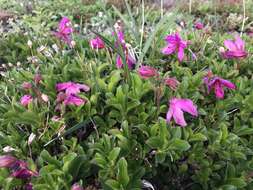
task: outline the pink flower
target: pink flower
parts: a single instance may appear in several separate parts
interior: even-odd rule
[[[136,62],[135,58],[134,58],[129,55],[130,56],[126,56],[126,62],[128,66],[129,69],[133,69],[135,64],[136,64]],[[117,54],[116,63],[116,67],[119,69],[123,67],[123,62],[120,56],[118,55]]]
[[[73,28],[71,26],[71,22],[67,17],[63,17],[60,22],[58,26],[58,31],[53,33],[56,35],[54,36],[58,37],[61,40],[69,44],[71,43],[71,35],[73,32]]]
[[[184,49],[187,48],[187,41],[181,39],[180,35],[177,33],[175,34],[169,35],[164,39],[167,41],[168,45],[162,49],[162,53],[166,55],[171,55],[169,54],[177,53],[178,59],[181,62],[184,58]]]
[[[156,69],[152,67],[148,66],[141,66],[138,70],[139,75],[144,79],[147,79],[158,75],[158,73]]]
[[[64,103],[66,105],[74,105],[78,106],[82,105],[86,103],[86,100],[83,99],[76,95],[71,95],[73,94],[69,95],[65,98]]]
[[[194,26],[197,30],[201,30],[205,27],[204,26],[201,22],[196,22],[195,21]]]
[[[8,155],[3,155],[5,156],[0,156],[0,168],[9,168],[13,166],[17,160],[15,157]]]
[[[232,58],[238,59],[247,57],[247,52],[245,50],[245,42],[238,36],[236,36],[234,41],[232,40],[226,40],[225,39],[224,44],[227,49],[225,52],[225,50],[221,52],[222,56],[227,59],[234,59]]]
[[[5,167],[10,169],[12,173],[11,176],[21,179],[27,179],[33,176],[38,176],[38,173],[36,171],[32,171],[28,169],[27,163],[21,160],[15,159],[17,158],[10,156],[6,155],[4,156],[0,156],[0,167]]]
[[[57,91],[65,91],[66,95],[72,95],[70,94],[74,95],[80,93],[81,90],[87,92],[90,90],[90,87],[86,85],[72,82],[66,82],[62,83],[58,83],[56,86]]]
[[[26,90],[28,90],[32,88],[32,84],[28,82],[24,82],[22,85],[22,88]]]
[[[129,69],[133,69],[136,62],[135,55],[130,44],[128,44],[125,42],[125,38],[122,25],[120,21],[117,21],[115,25],[114,25],[117,37],[116,48],[118,48],[120,44],[121,46],[126,59],[126,63],[127,63]],[[121,55],[117,55],[116,60],[116,67],[119,69],[123,67],[123,62],[120,56]],[[113,34],[114,36],[114,33]]]
[[[172,117],[174,118],[176,124],[181,125],[179,126],[185,127],[187,124],[184,118],[183,112],[186,112],[194,116],[198,116],[197,106],[193,104],[193,103],[190,99],[186,99],[172,98],[169,103],[169,109],[167,113],[166,119],[168,123],[171,121]]]
[[[179,85],[179,82],[176,78],[172,77],[174,78],[167,77],[169,78],[165,78],[164,83],[165,81],[165,85],[166,85],[171,89],[175,91],[176,90],[178,85]]]
[[[223,99],[224,97],[224,89],[222,88],[226,87],[230,89],[235,89],[236,87],[233,83],[227,80],[223,79],[219,77],[214,77],[210,79],[208,76],[204,78],[204,83],[206,84],[208,91],[209,94],[210,92],[213,88],[217,99]]]
[[[98,37],[90,40],[90,45],[92,49],[103,49],[105,46],[104,41],[100,38]]]
[[[32,102],[33,99],[31,95],[24,95],[23,97],[22,95],[20,102],[23,106],[27,106],[30,102]]]
[[[71,190],[83,190],[83,189],[78,183],[74,183],[76,184],[72,185]]]

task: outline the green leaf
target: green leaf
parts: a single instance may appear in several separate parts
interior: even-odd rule
[[[190,142],[199,141],[206,141],[207,139],[208,138],[204,135],[200,133],[196,133],[198,134],[194,134],[190,136],[189,140]]]
[[[117,178],[120,184],[121,184],[125,187],[127,187],[128,184],[130,179],[129,178],[128,174],[128,170],[127,166],[128,168],[127,161],[126,162],[125,158],[121,158],[118,163],[118,173]]]
[[[164,140],[159,137],[153,137],[149,138],[146,142],[151,148],[158,149],[162,149],[163,145],[164,145],[163,141]]]
[[[184,151],[188,150],[191,146],[190,145],[187,141],[179,139],[176,139],[170,142],[172,143],[169,145],[169,149],[179,150],[180,151]]]
[[[115,190],[119,190],[120,189],[120,185],[118,181],[111,179],[108,180],[104,183],[109,186],[111,189]]]
[[[115,162],[115,161],[118,157],[121,149],[118,147],[116,147],[110,152],[108,157],[109,161]]]
[[[242,188],[246,186],[248,184],[241,178],[232,178],[228,179],[226,183],[230,185],[232,185],[238,188]]]

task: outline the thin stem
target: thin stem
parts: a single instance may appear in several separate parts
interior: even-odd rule
[[[163,8],[164,4],[163,0],[161,0],[161,18],[163,18],[164,13],[163,12]]]
[[[246,2],[247,1],[243,0],[243,19],[241,31],[240,36],[242,36],[244,30],[246,18]]]
[[[191,15],[192,9],[192,0],[189,0],[189,12]]]

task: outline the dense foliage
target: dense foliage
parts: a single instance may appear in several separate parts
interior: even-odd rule
[[[138,7],[132,7],[126,3],[124,12],[99,1],[93,4],[86,5],[78,1],[40,1],[21,6],[11,2],[0,0],[6,8],[19,14],[1,24],[0,55],[1,78],[0,83],[0,186],[3,190],[19,189],[52,190],[83,189],[127,190],[150,189],[217,189],[222,190],[253,189],[253,55],[253,40],[251,31],[252,16],[247,12],[252,2],[246,1],[246,17],[241,22],[227,17],[212,10],[208,4],[192,7],[191,13],[185,11],[182,5],[166,12],[156,8],[146,8],[144,1]],[[225,8],[227,14],[243,14],[237,5]],[[200,19],[199,14],[206,16]]]

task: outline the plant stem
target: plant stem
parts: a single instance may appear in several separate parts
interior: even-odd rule
[[[245,25],[246,17],[246,4],[245,0],[243,0],[243,19],[241,31],[240,36],[242,36]]]

